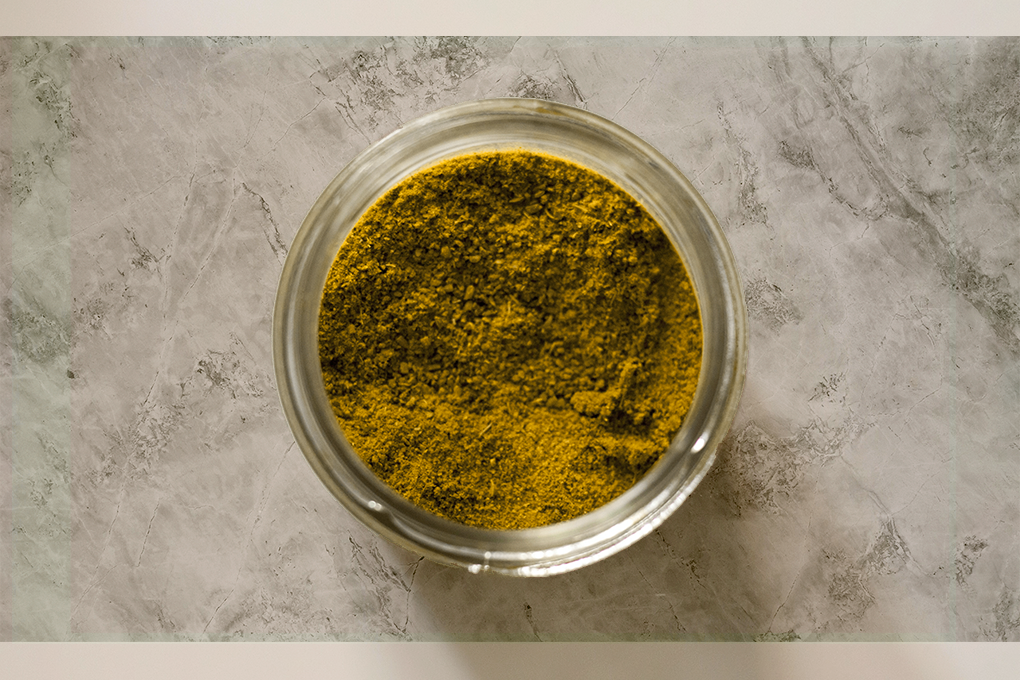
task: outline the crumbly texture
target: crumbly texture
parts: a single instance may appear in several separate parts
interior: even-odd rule
[[[631,196],[599,174],[560,158],[519,150],[457,156],[412,175],[388,191],[363,216],[340,248],[323,291],[319,324],[319,351],[325,386],[338,421],[360,457],[381,480],[416,505],[458,523],[493,529],[524,529],[569,520],[601,506],[629,489],[657,461],[689,410],[701,365],[702,333],[698,303],[682,261],[655,220]]]

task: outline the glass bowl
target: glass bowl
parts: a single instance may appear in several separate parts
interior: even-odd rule
[[[284,266],[274,311],[273,340],[275,371],[283,407],[298,444],[327,489],[360,521],[395,543],[438,562],[482,572],[527,576],[546,575],[579,568],[623,549],[656,528],[686,499],[711,467],[719,443],[730,427],[742,390],[746,361],[746,315],[737,269],[721,229],[708,206],[686,178],[660,153],[621,126],[583,110],[545,101],[514,98],[474,101],[441,109],[412,122],[369,147],[348,164],[317,199],[298,232]],[[605,175],[637,199],[662,226],[687,267],[701,308],[704,346],[699,382],[689,414],[662,457],[636,485],[610,503],[573,520],[531,529],[508,531],[479,529],[446,520],[409,503],[381,482],[360,459],[345,437],[327,399],[318,357],[318,315],[325,280],[342,242],[365,211],[387,190],[410,174],[449,157],[478,151],[520,149],[539,151],[570,160]]]

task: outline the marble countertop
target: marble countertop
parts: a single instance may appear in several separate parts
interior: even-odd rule
[[[0,382],[0,640],[1020,640],[1020,41],[1013,39],[144,39],[0,40],[0,184],[2,331]],[[375,537],[330,497],[295,444],[276,393],[270,339],[273,300],[287,249],[314,199],[355,154],[403,123],[446,104],[498,96],[540,97],[588,109],[627,127],[668,156],[712,205],[732,246],[743,278],[750,321],[750,365],[739,413],[713,470],[689,500],[651,536],[603,562],[560,576],[533,580],[477,575],[433,564]]]

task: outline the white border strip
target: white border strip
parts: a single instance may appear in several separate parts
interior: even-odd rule
[[[534,680],[582,677],[587,680],[680,678],[762,680],[860,680],[864,678],[895,678],[899,680],[1013,680],[1020,665],[1020,643],[357,643],[109,643],[85,644],[9,643],[0,646],[0,666],[8,678],[74,678],[78,680],[214,678],[353,678],[435,680],[504,680],[523,678]]]
[[[1020,33],[1020,4],[1014,0],[862,0],[830,3],[813,0],[731,0],[725,3],[702,0],[414,0],[179,0],[172,2],[145,0],[10,0],[0,3],[0,31],[4,35],[473,35],[1009,35]]]

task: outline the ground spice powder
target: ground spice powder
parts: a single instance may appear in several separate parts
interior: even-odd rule
[[[684,265],[658,224],[631,196],[599,174],[560,158],[521,150],[478,153],[451,158],[408,177],[386,193],[363,216],[340,248],[325,285],[320,311],[319,350],[325,386],[337,418],[357,453],[380,479],[415,505],[459,523],[493,529],[524,529],[569,520],[601,506],[629,489],[659,458],[689,410],[701,365],[702,335],[698,303]]]

